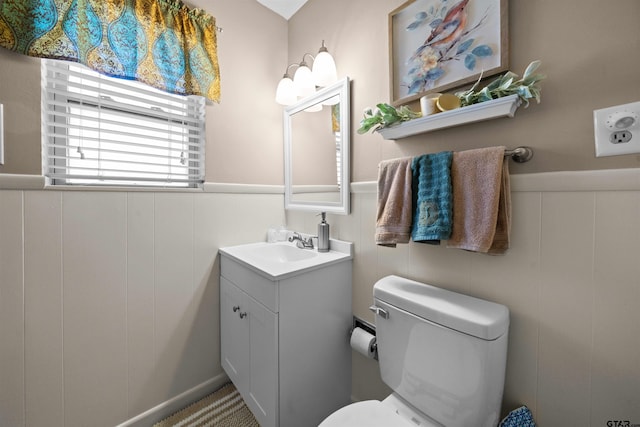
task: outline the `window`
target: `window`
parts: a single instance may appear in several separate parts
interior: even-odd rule
[[[42,106],[43,140],[43,172],[52,185],[91,185],[196,187],[204,181],[204,101],[202,97],[172,95],[136,82],[103,76],[77,63],[49,60],[42,60],[43,84]]]

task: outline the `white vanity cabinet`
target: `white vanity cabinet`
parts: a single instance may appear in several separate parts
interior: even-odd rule
[[[220,250],[221,256],[220,299],[221,331],[221,359],[223,367],[262,427],[314,427],[335,410],[350,403],[351,383],[351,351],[349,343],[349,331],[352,322],[351,307],[351,295],[352,261],[350,256],[330,263],[274,276],[234,256],[231,248],[224,248]]]
[[[276,418],[277,384],[277,368],[278,316],[227,280],[221,277],[221,322],[222,362],[223,367],[238,390],[244,390],[243,397],[262,426],[273,425]]]

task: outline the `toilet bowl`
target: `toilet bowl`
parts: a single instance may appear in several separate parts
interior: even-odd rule
[[[505,373],[509,314],[505,306],[396,276],[386,276],[374,285],[374,304],[371,308],[376,314],[376,331],[379,365],[382,380],[393,389],[393,393],[382,401],[371,400],[354,403],[338,410],[324,420],[319,427],[353,427],[357,426],[376,427],[495,427],[499,420]]]
[[[348,426],[357,427],[441,427],[441,425],[425,417],[413,408],[409,408],[406,404],[398,403],[396,395],[391,395],[383,401],[371,400],[357,402],[342,408],[332,414],[321,423],[318,427],[344,427]]]

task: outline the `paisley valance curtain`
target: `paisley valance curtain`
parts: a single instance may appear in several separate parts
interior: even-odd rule
[[[201,95],[217,102],[220,96],[220,80],[217,53],[217,39],[215,18],[197,9],[190,9],[178,0],[0,0],[0,45],[11,50],[34,57],[58,59],[79,62],[100,73],[115,77],[139,81],[168,92],[184,95]]]

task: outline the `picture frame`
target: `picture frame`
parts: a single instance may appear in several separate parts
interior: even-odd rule
[[[496,74],[508,70],[508,0],[409,0],[391,12],[389,18],[390,95],[392,105],[399,106],[416,100],[428,93],[448,91]]]

